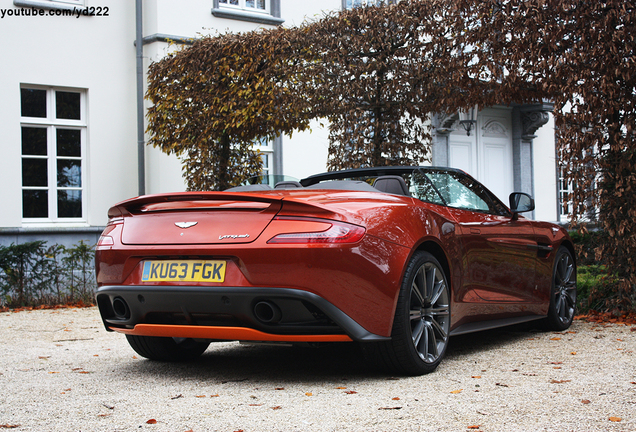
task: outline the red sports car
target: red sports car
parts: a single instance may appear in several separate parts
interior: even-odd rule
[[[576,296],[576,267],[573,246],[567,232],[557,225],[529,220],[518,215],[535,207],[530,195],[513,192],[508,208],[481,184],[461,170],[430,167],[388,167],[355,169],[312,176],[297,182],[284,181],[275,185],[253,184],[218,192],[191,192],[143,196],[118,203],[109,210],[109,221],[96,250],[97,302],[106,330],[124,333],[133,349],[142,356],[157,360],[187,360],[201,355],[212,341],[226,340],[286,342],[357,342],[394,371],[412,375],[432,372],[444,356],[450,336],[534,320],[549,329],[563,330],[573,322]]]

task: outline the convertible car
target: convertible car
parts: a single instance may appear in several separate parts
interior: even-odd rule
[[[534,320],[548,330],[568,329],[574,316],[576,293],[576,268],[573,245],[566,231],[556,225],[527,219],[518,214],[534,210],[533,198],[523,193],[511,193],[509,208],[473,178],[460,170],[430,167],[385,167],[348,170],[315,175],[302,180],[240,186],[221,192],[192,192],[141,196],[117,204],[108,211],[109,221],[96,247],[97,303],[106,330],[124,333],[133,349],[144,358],[167,361],[189,360],[202,354],[211,342],[229,340],[284,343],[361,342],[363,350],[394,371],[412,375],[433,372],[443,358],[451,336]]]

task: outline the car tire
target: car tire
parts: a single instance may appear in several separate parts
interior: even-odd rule
[[[548,315],[542,322],[544,329],[552,331],[561,331],[569,328],[573,320],[575,314],[577,290],[576,281],[576,264],[570,251],[562,245],[557,251],[555,258],[552,275],[552,282],[550,294],[550,299]]]
[[[444,357],[449,340],[450,324],[450,287],[442,267],[436,258],[428,252],[420,251],[415,253],[407,267],[398,298],[390,341],[378,343],[373,346],[362,347],[368,352],[372,350],[379,361],[393,371],[408,375],[420,375],[433,372]]]
[[[125,335],[128,341],[133,350],[143,357],[147,358],[151,360],[176,362],[192,360],[200,356],[209,346],[209,342],[202,342],[191,339],[180,338]]]

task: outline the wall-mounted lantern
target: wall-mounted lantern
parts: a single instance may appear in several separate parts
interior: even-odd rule
[[[462,126],[467,133],[467,136],[470,136],[470,133],[476,123],[476,118],[478,111],[478,106],[476,105],[470,108],[465,111],[461,110],[458,112],[460,125]]]

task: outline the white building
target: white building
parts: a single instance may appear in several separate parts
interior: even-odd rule
[[[298,25],[307,19],[319,19],[325,11],[339,10],[372,0],[322,0],[318,3],[295,0],[141,0],[141,15],[136,9],[136,2],[128,0],[0,0],[0,33],[3,37],[0,77],[0,203],[0,245],[40,239],[53,243],[74,244],[82,238],[93,245],[107,221],[107,210],[112,204],[139,194],[141,185],[145,194],[185,190],[179,160],[147,146],[143,147],[143,159],[138,157],[136,39],[137,17],[141,16],[143,44],[143,74],[151,62],[159,60],[175,47],[169,41],[179,42],[202,35],[252,30],[261,27]],[[433,119],[437,127],[432,148],[432,164],[462,168],[490,187],[507,203],[507,193],[517,190],[531,193],[536,200],[535,218],[554,221],[559,218],[553,122],[547,105],[485,108],[478,114],[471,136],[458,126],[458,116]],[[267,147],[270,172],[300,178],[326,170],[328,130],[316,122],[311,131],[280,138]]]

